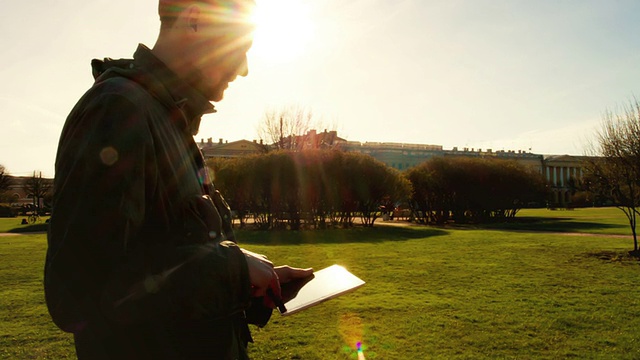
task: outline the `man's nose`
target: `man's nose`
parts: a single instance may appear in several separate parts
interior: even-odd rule
[[[241,60],[237,70],[237,74],[240,76],[245,77],[249,74],[248,60],[245,54]]]

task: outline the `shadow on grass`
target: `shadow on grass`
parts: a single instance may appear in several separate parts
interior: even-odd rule
[[[10,233],[30,233],[43,232],[47,232],[49,224],[43,223],[39,223],[37,224],[25,225],[21,225],[18,227],[11,229],[6,232]]]
[[[640,265],[640,257],[632,255],[632,252],[599,251],[597,252],[590,252],[583,254],[583,256],[597,258],[600,260],[611,262],[618,262],[628,264]]]
[[[268,231],[246,230],[236,230],[236,237],[240,244],[281,245],[324,244],[357,243],[374,243],[390,241],[404,241],[414,239],[446,235],[449,232],[443,229],[429,228],[380,226],[371,228],[357,227],[346,229],[311,230],[301,231]]]
[[[605,224],[597,222],[580,221],[567,217],[517,217],[506,222],[498,223],[477,224],[467,225],[460,225],[454,226],[458,229],[476,229],[499,230],[525,230],[538,231],[561,232],[572,232],[587,233],[595,230],[618,229],[624,229],[628,227],[614,224]]]

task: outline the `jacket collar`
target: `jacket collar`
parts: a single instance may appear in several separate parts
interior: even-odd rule
[[[152,53],[150,49],[140,43],[134,55],[134,64],[151,73],[162,85],[171,96],[176,106],[183,111],[188,127],[193,135],[197,134],[201,118],[203,114],[216,112],[214,106],[203,96],[196,90],[180,78]]]
[[[143,44],[139,44],[132,60],[128,59],[115,60],[107,58],[103,60],[92,60],[93,75],[96,79],[109,70],[113,70],[114,74],[129,78],[143,85],[153,96],[170,109],[177,108],[182,112],[183,124],[178,124],[193,135],[197,134],[202,115],[216,112],[214,106],[199,92],[179,77],[152,53],[150,49]]]

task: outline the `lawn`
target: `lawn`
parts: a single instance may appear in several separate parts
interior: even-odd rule
[[[356,342],[362,342],[366,359],[491,359],[495,358],[542,359],[571,358],[640,359],[640,290],[637,285],[640,279],[640,264],[623,256],[632,246],[630,238],[601,236],[583,236],[471,228],[448,228],[376,226],[372,229],[363,229],[298,232],[238,232],[247,249],[267,254],[274,262],[319,269],[334,263],[343,265],[368,283],[352,293],[288,317],[274,316],[264,329],[253,328],[255,343],[250,345],[251,359],[357,359]],[[73,356],[71,337],[57,330],[49,321],[42,295],[42,270],[46,241],[45,234],[0,237],[0,280],[2,284],[0,300],[0,358],[23,359],[61,359]],[[539,220],[539,224],[572,223],[563,231],[580,232],[608,229],[615,233],[619,223],[610,212],[594,209],[561,212],[543,210],[521,215],[534,218],[558,216],[564,220]]]

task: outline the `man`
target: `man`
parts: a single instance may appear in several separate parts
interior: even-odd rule
[[[53,209],[48,237],[49,244],[45,268],[45,295],[50,314],[60,328],[73,334],[79,359],[246,359],[246,345],[251,339],[247,323],[265,326],[274,305],[271,297],[279,297],[281,283],[311,275],[312,270],[273,265],[266,257],[243,250],[234,243],[228,206],[209,181],[201,154],[193,139],[203,114],[215,111],[209,101],[220,101],[229,82],[248,73],[246,54],[251,44],[251,26],[247,21],[253,0],[159,0],[161,28],[156,44],[151,50],[140,44],[132,60],[92,61],[95,83],[70,112],[61,135],[56,162]]]

